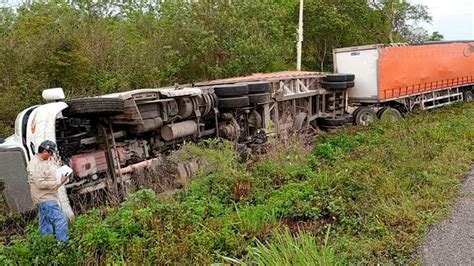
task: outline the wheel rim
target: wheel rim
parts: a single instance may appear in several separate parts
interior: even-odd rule
[[[471,92],[470,92],[466,93],[466,95],[465,100],[468,101],[468,102],[473,100],[473,93]]]
[[[387,109],[383,111],[380,117],[382,120],[389,119],[398,120],[401,116],[400,112],[398,110],[391,108],[387,108]]]
[[[368,124],[372,122],[374,118],[373,114],[370,113],[365,111],[361,111],[363,112],[361,115],[360,122],[361,120],[361,125],[367,126]]]

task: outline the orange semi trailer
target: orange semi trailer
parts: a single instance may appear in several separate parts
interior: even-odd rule
[[[348,110],[352,115],[356,124],[366,124],[377,116],[382,117],[386,115],[399,116],[406,112],[418,109],[429,109],[464,100],[471,100],[473,96],[474,74],[474,41],[455,41],[451,42],[434,42],[419,44],[411,44],[371,45],[336,49],[333,51],[335,72],[340,73],[355,73],[355,86],[348,90]]]

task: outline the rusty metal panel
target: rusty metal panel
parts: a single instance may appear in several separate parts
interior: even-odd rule
[[[453,42],[451,43],[437,43],[418,45],[408,45],[380,48],[380,54],[378,62],[379,84],[379,100],[385,100],[437,89],[441,88],[461,86],[474,83],[474,42]]]
[[[29,185],[27,180],[26,163],[22,150],[10,149],[8,150],[0,150],[0,180],[5,183],[5,189],[3,192],[8,206],[12,211],[21,212],[27,211],[33,209],[34,205],[31,196]]]

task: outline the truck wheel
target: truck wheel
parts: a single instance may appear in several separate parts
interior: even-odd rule
[[[351,115],[352,117],[352,121],[351,124],[352,122],[355,126],[355,118],[357,115],[357,114],[361,109],[361,107],[357,107],[352,113]]]
[[[255,104],[266,103],[270,101],[270,94],[268,93],[259,93],[257,94],[250,94],[248,95],[249,99],[249,103],[251,104]]]
[[[357,125],[364,125],[364,126],[368,125],[377,118],[376,112],[370,108],[368,107],[359,107],[355,112],[354,123]]]
[[[346,118],[342,117],[337,117],[339,118],[322,118],[320,122],[322,126],[343,126],[346,122]]]
[[[465,91],[464,94],[464,100],[467,102],[469,102],[473,100],[474,99],[474,95],[472,91]]]
[[[400,111],[394,108],[388,107],[384,107],[377,112],[377,117],[382,120],[383,119],[390,119],[397,120],[403,117],[402,116],[400,112]]]
[[[249,90],[249,88],[247,84],[231,84],[227,85],[219,85],[214,87],[214,91],[217,96],[224,97],[228,97],[239,96],[248,94]]]
[[[323,77],[323,81],[330,82],[343,82],[347,80],[347,75],[345,74],[328,74],[327,76]]]
[[[341,82],[326,82],[324,81],[320,83],[323,88],[330,89],[346,89],[347,87],[347,83],[345,81]]]
[[[107,116],[111,116],[125,112],[124,111],[124,100],[117,98],[79,98],[66,101],[68,108],[64,111],[67,116],[79,116],[90,115]]]
[[[247,96],[241,96],[239,97],[223,98],[219,98],[218,103],[219,108],[224,108],[224,109],[244,107],[249,105],[249,97]]]
[[[355,75],[353,74],[346,74],[346,81],[354,81],[355,79]]]
[[[248,86],[249,93],[266,93],[270,92],[270,84],[267,82],[257,82],[253,83],[249,83]]]

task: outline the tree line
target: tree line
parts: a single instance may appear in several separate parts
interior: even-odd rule
[[[0,124],[8,125],[22,108],[41,102],[41,90],[55,86],[64,88],[68,97],[84,96],[147,87],[153,87],[255,73],[295,69],[299,0],[224,0],[126,1],[61,0],[31,1],[16,8],[0,7]],[[332,71],[332,48],[377,43],[435,40],[443,37],[437,33],[430,35],[424,30],[414,27],[413,22],[431,22],[426,6],[411,4],[405,0],[305,0],[304,12],[303,70]]]

